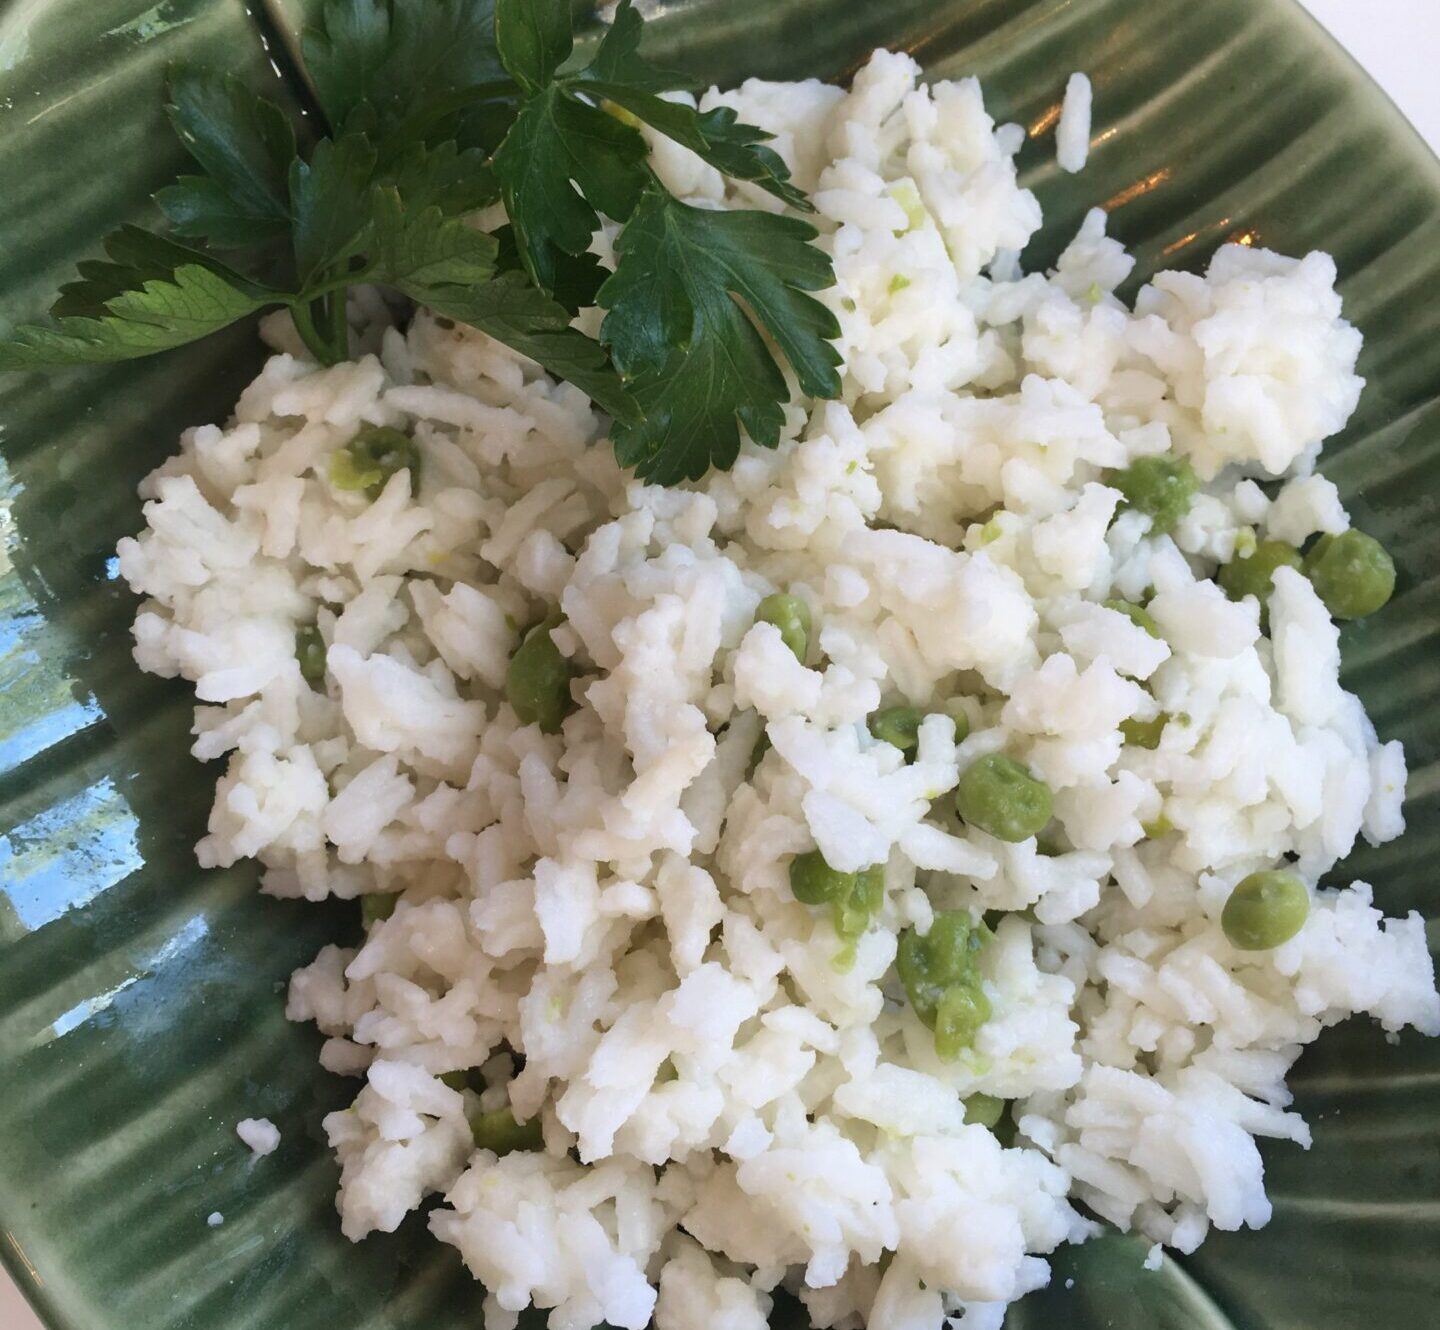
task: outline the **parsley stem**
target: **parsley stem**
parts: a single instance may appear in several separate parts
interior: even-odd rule
[[[311,354],[323,365],[334,365],[348,358],[349,344],[345,290],[354,280],[353,276],[337,279],[297,296],[291,297],[287,303],[298,334]]]
[[[327,363],[336,364],[349,358],[349,333],[346,312],[346,289],[342,288],[325,296],[322,305],[327,321],[327,341],[330,351],[330,357]]]
[[[296,330],[306,347],[321,365],[335,364],[337,359],[332,348],[316,326],[312,304],[297,299],[289,307]]]

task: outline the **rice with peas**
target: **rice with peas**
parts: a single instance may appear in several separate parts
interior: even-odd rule
[[[327,1117],[346,1236],[392,1230],[435,1192],[429,1224],[484,1284],[486,1325],[503,1330],[532,1302],[558,1327],[760,1328],[780,1285],[800,1296],[816,1326],[994,1330],[1010,1301],[1049,1279],[1045,1255],[1110,1223],[1179,1250],[1269,1216],[1256,1137],[1310,1141],[1284,1080],[1302,1046],[1349,1014],[1440,1032],[1440,1008],[1420,918],[1382,919],[1364,882],[1322,892],[1313,886],[1362,837],[1376,844],[1401,833],[1405,762],[1338,682],[1338,631],[1307,577],[1281,567],[1263,627],[1255,598],[1229,599],[1211,579],[1239,546],[1345,531],[1348,517],[1315,457],[1357,404],[1359,334],[1341,318],[1332,260],[1225,246],[1204,275],[1160,273],[1127,309],[1112,293],[1133,265],[1093,211],[1051,273],[1023,275],[1017,257],[1041,216],[1012,166],[1021,133],[992,124],[974,80],[923,86],[909,57],[878,52],[851,88],[754,82],[707,98],[766,128],[819,210],[845,359],[843,400],[791,404],[783,443],[684,489],[649,488],[618,469],[588,400],[493,341],[420,312],[403,331],[374,297],[352,302],[360,358],[318,370],[277,322],[273,355],[225,427],[200,427],[144,485],[146,531],[120,546],[121,571],[140,594],[136,660],[196,685],[195,755],[225,762],[200,862],[259,858],[269,894],[380,900],[361,947],[329,946],[292,980],[287,1013],[324,1031],[323,1065],[360,1082],[352,1107]],[[957,909],[994,924],[978,962],[989,1016],[957,1057],[943,1059],[896,976],[898,939]],[[953,791],[974,762],[1004,752],[1051,790],[1054,815],[1040,838],[1002,841],[956,816]],[[1283,946],[1241,952],[1220,925],[1231,887],[1251,872],[1288,865],[1310,886],[1309,916]],[[573,708],[556,734],[519,721],[504,689],[521,631],[558,609],[550,639],[571,667]],[[865,931],[842,940],[829,913],[795,899],[791,862],[815,850],[839,873],[883,865],[883,896]],[[1114,469],[1164,454],[1189,459],[1202,488],[1169,535],[1107,482]],[[330,460],[367,424],[407,431],[421,461],[368,494],[335,487]],[[653,167],[677,195],[719,206],[778,206],[660,140]],[[544,1148],[477,1150],[470,1120],[508,1108]],[[757,607],[777,592],[802,600],[812,623],[803,661]],[[899,703],[922,712],[912,760],[868,730],[872,712]],[[1013,1145],[966,1114],[978,1095],[1011,1101]],[[295,640],[310,627],[316,668],[302,675]],[[1145,601],[1149,622],[1103,602]]]

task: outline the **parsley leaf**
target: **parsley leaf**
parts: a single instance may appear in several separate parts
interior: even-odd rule
[[[448,216],[473,212],[494,202],[500,197],[499,185],[489,165],[487,154],[474,148],[461,150],[453,140],[433,145],[409,144],[384,173],[386,181],[396,187],[409,206],[437,206]]]
[[[740,123],[732,107],[718,107],[704,113],[684,104],[664,100],[658,92],[692,85],[687,76],[653,66],[638,54],[643,21],[629,0],[622,0],[611,26],[601,42],[592,63],[577,76],[577,84],[595,96],[604,98],[692,151],[726,175],[754,183],[790,205],[805,211],[813,210],[805,195],[789,183],[789,170],[776,152],[760,145],[774,136],[756,127]]]
[[[528,92],[543,90],[573,50],[572,23],[568,0],[495,0],[495,36],[499,57],[507,72]]]
[[[642,123],[680,143],[732,178],[752,182],[796,209],[810,208],[763,132],[722,106],[703,113],[660,95],[693,81],[652,64],[641,55],[642,18],[625,0],[585,67],[576,69],[570,0],[317,0],[318,19],[302,40],[308,74],[328,129],[304,156],[282,110],[224,75],[182,70],[172,74],[168,109],[172,124],[199,168],[156,195],[175,239],[126,226],[105,239],[105,257],[85,261],[53,305],[54,326],[23,326],[0,346],[0,369],[130,358],[196,339],[270,305],[286,307],[312,356],[329,365],[349,354],[345,290],[357,282],[375,281],[487,333],[576,385],[613,416],[616,454],[651,479],[674,481],[735,461],[742,427],[761,445],[777,443],[790,391],[785,364],[806,394],[837,395],[836,321],[809,293],[833,283],[833,269],[809,225],[784,215],[692,209],[670,196],[650,169]],[[294,264],[284,290],[261,284],[214,255],[244,249],[270,273],[282,239]],[[621,223],[614,274],[591,249],[607,222]],[[606,309],[599,342],[571,326],[572,317],[595,302]],[[488,235],[465,219],[499,200],[508,220]]]
[[[547,371],[576,385],[618,421],[638,421],[640,414],[607,361],[603,347],[569,325],[570,314],[555,301],[531,285],[521,271],[505,272],[484,285],[471,287],[438,287],[411,293],[435,312],[477,328],[541,364]]]
[[[318,23],[303,34],[302,54],[323,113],[336,134],[350,127],[352,116],[379,132],[389,131],[430,105],[441,102],[450,110],[449,98],[504,79],[493,39],[495,0],[326,0]]]
[[[611,273],[589,250],[574,256],[558,252],[552,295],[573,316],[582,309],[595,306],[599,289]],[[524,266],[519,252],[513,226],[506,224],[494,232],[499,248],[496,265],[500,271],[523,270]]]
[[[349,118],[360,106],[380,102],[387,95],[386,66],[390,63],[392,15],[389,0],[326,0],[315,24],[302,33],[302,56],[315,95],[333,132],[343,131]]]
[[[360,243],[369,221],[371,178],[375,163],[375,150],[366,138],[349,134],[337,140],[321,139],[308,163],[296,158],[291,167],[289,184],[293,214],[293,241],[297,272],[302,285],[351,256]]]
[[[153,280],[169,281],[180,267],[194,265],[205,266],[229,284],[260,299],[270,294],[266,288],[245,278],[234,269],[199,250],[128,224],[107,235],[101,244],[107,260],[86,260],[77,265],[81,280],[63,285],[50,311],[56,317],[105,317],[108,302]]]
[[[288,234],[290,220],[287,175],[296,153],[295,133],[280,106],[253,93],[236,79],[184,69],[172,72],[167,112],[178,137],[206,174],[181,177],[177,183],[158,192],[156,200],[178,236],[205,239],[218,248],[240,248]]]
[[[599,303],[608,310],[600,335],[647,417],[642,423],[616,427],[617,456],[643,477],[663,483],[699,478],[709,466],[730,467],[739,451],[738,419],[755,442],[773,447],[778,441],[789,391],[782,372],[759,329],[768,333],[789,363],[803,392],[820,398],[839,395],[838,353],[830,341],[840,333],[832,312],[806,293],[834,283],[828,258],[810,244],[816,231],[803,221],[760,212],[699,210],[652,188],[619,236],[619,267],[599,292]]]
[[[557,75],[573,46],[567,0],[498,0],[496,19],[500,58],[528,96],[493,161],[525,268],[540,287],[555,291],[563,255],[583,255],[603,216],[626,221],[651,178],[643,137],[608,108],[615,108],[675,139],[727,174],[753,182],[793,206],[809,210],[808,199],[790,183],[788,169],[776,153],[762,145],[771,136],[758,128],[739,123],[733,109],[722,107],[704,113],[663,99],[658,92],[689,82],[683,77],[653,66],[638,54],[643,21],[629,0],[623,0],[591,63],[574,76]]]
[[[655,66],[640,56],[639,47],[644,21],[629,0],[621,1],[590,65],[580,74],[581,78],[627,85],[632,88],[653,93],[680,89],[696,92],[704,83],[683,72]]]
[[[439,207],[433,205],[417,210],[407,210],[398,190],[392,187],[378,189],[372,204],[375,278],[421,300],[417,293],[436,286],[483,284],[494,274],[498,243],[493,236],[468,226],[460,217],[446,217]]]
[[[640,133],[599,109],[575,100],[561,86],[552,85],[527,101],[493,161],[526,269],[541,288],[553,289],[561,254],[578,255],[585,251],[600,223],[599,213],[620,221],[629,216],[647,183],[646,146]]]
[[[804,193],[789,182],[789,169],[779,155],[762,144],[774,136],[753,126],[739,122],[733,108],[720,106],[705,112],[620,84],[592,80],[588,85],[594,92],[685,147],[729,177],[752,182],[784,202],[803,211],[814,211]]]
[[[217,249],[240,249],[286,235],[289,230],[289,218],[271,224],[248,210],[214,180],[204,176],[186,175],[156,193],[155,200],[170,222],[174,234],[187,238],[206,240]]]
[[[90,284],[79,283],[57,303],[57,326],[22,325],[0,347],[0,371],[46,366],[119,361],[150,355],[207,336],[253,313],[274,298],[272,293],[198,255],[199,261],[178,263],[167,271],[138,276],[130,289],[116,291],[121,264],[96,265],[106,271]]]

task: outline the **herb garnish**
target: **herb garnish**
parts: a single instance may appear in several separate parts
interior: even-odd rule
[[[186,68],[172,72],[168,110],[172,124],[199,169],[155,195],[171,234],[124,226],[102,241],[106,259],[85,261],[52,307],[53,324],[21,326],[0,347],[0,370],[131,359],[195,341],[265,308],[287,308],[308,351],[323,365],[347,358],[346,289],[361,282],[385,286],[499,339],[580,388],[613,417],[616,455],[643,477],[669,484],[734,464],[742,426],[758,444],[776,445],[790,393],[780,357],[809,396],[834,397],[839,391],[835,317],[809,293],[833,284],[833,270],[810,225],[792,214],[695,208],[672,197],[651,170],[639,121],[676,141],[731,178],[752,182],[796,211],[811,210],[764,134],[723,107],[703,112],[660,95],[695,84],[641,56],[642,17],[624,0],[588,64],[576,65],[568,0],[328,0],[302,51],[327,133],[303,142],[281,108],[230,77]],[[589,249],[605,223],[618,224],[616,271],[608,274]],[[606,310],[598,342],[569,325],[577,309],[598,303]],[[498,201],[509,220],[492,234],[475,228],[469,216]]]

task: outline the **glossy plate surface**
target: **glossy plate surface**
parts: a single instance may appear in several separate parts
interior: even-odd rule
[[[192,860],[217,772],[188,758],[189,690],[139,673],[128,655],[132,597],[113,579],[113,544],[140,524],[135,482],[170,451],[182,426],[222,418],[259,361],[258,344],[243,331],[149,363],[0,382],[0,828],[0,1251],[55,1330],[456,1330],[479,1325],[476,1294],[452,1253],[429,1240],[420,1222],[354,1249],[339,1236],[319,1120],[347,1091],[316,1068],[317,1036],[283,1021],[281,991],[289,970],[350,928],[353,911],[262,900],[250,868],[201,874]],[[1240,236],[1295,254],[1319,246],[1337,255],[1347,312],[1366,334],[1362,407],[1325,462],[1360,523],[1383,538],[1401,565],[1400,593],[1382,615],[1346,631],[1346,674],[1384,735],[1405,740],[1412,773],[1408,836],[1351,861],[1388,909],[1440,914],[1440,520],[1440,167],[1380,93],[1288,0],[643,0],[657,52],[723,82],[750,75],[843,77],[876,44],[910,48],[934,75],[980,74],[991,110],[1035,131],[1020,160],[1048,221],[1029,261],[1053,257],[1090,202],[1103,201],[1145,275],[1159,266],[1200,266],[1219,241]],[[1142,1271],[1143,1242],[1113,1237],[1061,1255],[1051,1289],[1020,1304],[1008,1326],[1128,1330],[1337,1330],[1435,1325],[1440,1309],[1440,1045],[1406,1036],[1396,1048],[1355,1022],[1307,1053],[1294,1078],[1298,1104],[1315,1125],[1315,1148],[1265,1150],[1276,1220],[1262,1233],[1215,1236],[1196,1257]],[[0,313],[12,320],[34,315],[104,230],[123,219],[152,220],[146,195],[175,172],[179,153],[159,114],[162,71],[171,60],[216,61],[296,98],[288,47],[307,4],[290,0],[0,0]],[[1053,123],[1066,75],[1085,68],[1096,87],[1095,139],[1087,172],[1066,178],[1053,167]],[[279,1153],[253,1166],[232,1125],[247,1115],[271,1116],[285,1132]]]

